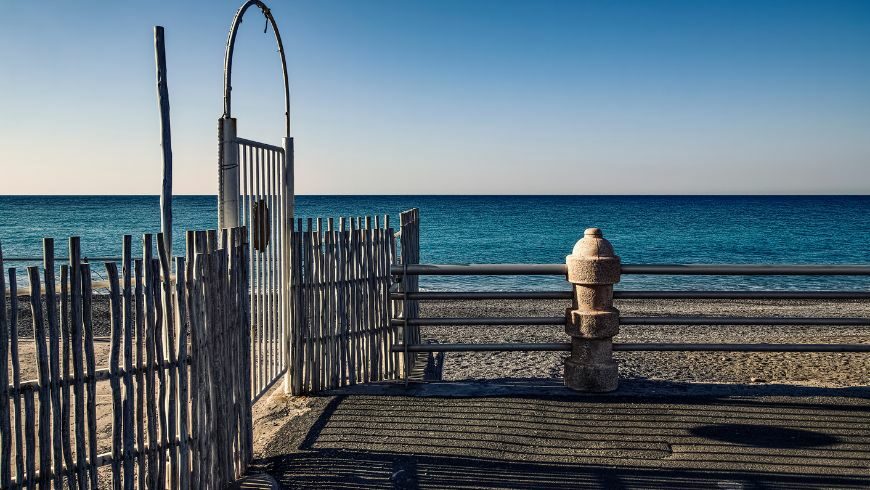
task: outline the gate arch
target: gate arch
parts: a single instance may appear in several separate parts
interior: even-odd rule
[[[281,37],[275,20],[269,8],[260,0],[248,0],[239,9],[234,16],[227,41],[224,62],[224,103],[223,118],[231,118],[232,65],[235,41],[239,27],[248,8],[252,6],[257,6],[271,25],[276,40],[281,61],[284,89],[285,129],[285,137],[290,137],[289,100],[289,80],[285,54]]]

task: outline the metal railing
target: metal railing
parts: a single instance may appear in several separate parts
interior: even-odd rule
[[[705,275],[728,276],[790,275],[811,276],[870,276],[870,265],[743,265],[725,264],[717,265],[695,264],[627,264],[621,266],[621,275]],[[753,317],[710,316],[645,316],[641,317],[620,317],[620,325],[722,325],[807,326],[870,326],[870,318],[792,317],[763,316]],[[782,299],[842,300],[870,299],[870,291],[641,291],[623,290],[613,292],[614,299]],[[782,352],[870,352],[870,344],[795,344],[679,343],[613,343],[613,351],[699,351]],[[566,264],[409,264],[392,266],[391,273],[401,280],[404,276],[437,275],[567,275]],[[516,291],[508,292],[466,291],[462,292],[444,291],[409,292],[393,291],[390,298],[399,301],[420,301],[514,299],[519,300],[572,299],[572,291]],[[502,351],[571,351],[571,343],[430,344],[410,343],[404,338],[403,344],[392,345],[393,352],[479,352]],[[392,319],[393,326],[426,326],[565,325],[565,316],[552,317],[485,317]]]

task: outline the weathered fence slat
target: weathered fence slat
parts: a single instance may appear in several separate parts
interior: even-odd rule
[[[163,310],[158,312],[164,316],[163,350],[167,353],[164,357],[168,360],[170,367],[168,371],[169,381],[166,400],[162,409],[166,414],[167,423],[166,432],[169,444],[167,448],[169,455],[169,488],[178,488],[178,477],[177,470],[178,462],[176,436],[177,430],[177,409],[178,371],[175,341],[175,309],[173,291],[171,283],[171,266],[170,259],[163,233],[159,233],[157,241],[160,269],[162,274],[163,304]]]
[[[9,268],[10,312],[9,316],[10,334],[10,353],[12,369],[12,384],[14,392],[19,394],[14,401],[15,425],[15,458],[16,478],[20,484],[25,473],[24,461],[23,426],[21,418],[20,369],[18,346],[18,307],[17,272],[16,268]],[[8,445],[3,444],[7,449],[4,454],[6,461],[4,465],[8,464],[8,458],[11,452]],[[7,438],[9,437],[8,423],[4,423],[2,427]],[[4,414],[8,414],[8,410],[4,410]],[[3,364],[4,372],[7,365]],[[2,271],[2,265],[0,265],[0,271]]]
[[[28,275],[30,282],[30,304],[33,317],[35,351],[37,356],[38,379],[39,383],[38,393],[39,401],[38,435],[39,455],[39,488],[48,488],[51,471],[51,436],[49,378],[49,362],[46,346],[45,324],[43,312],[41,285],[39,275],[39,269],[36,265],[27,268]]]
[[[136,363],[137,369],[136,378],[136,397],[135,401],[136,411],[136,429],[138,490],[145,490],[147,478],[146,462],[148,453],[146,452],[145,429],[147,417],[145,411],[146,361],[145,326],[146,322],[144,310],[145,303],[143,259],[136,259],[134,263],[135,279],[135,317],[136,339]]]
[[[155,349],[156,323],[155,313],[154,270],[152,255],[152,235],[146,233],[143,238],[143,259],[142,266],[144,270],[144,304],[145,326],[146,389],[147,395],[145,400],[148,438],[147,459],[147,488],[152,489],[159,488],[159,471],[158,454],[156,449],[159,444],[157,432],[157,416],[155,358],[156,354]]]
[[[176,257],[176,300],[177,304],[176,317],[176,324],[178,328],[178,337],[177,348],[178,354],[177,365],[179,382],[178,403],[179,437],[179,488],[187,490],[190,486],[189,452],[188,435],[189,403],[187,358],[187,347],[189,326],[188,315],[188,295],[185,259],[181,257]]]
[[[74,396],[74,415],[76,450],[75,449],[78,485],[83,490],[88,488],[85,436],[84,381],[84,367],[82,339],[83,330],[82,317],[82,266],[80,262],[80,237],[70,237],[69,242],[69,253],[71,296],[71,349],[73,361]]]
[[[21,483],[32,489],[34,485],[34,477],[36,473],[36,441],[35,432],[36,422],[34,419],[35,414],[34,399],[35,394],[33,388],[27,387],[22,394],[24,398],[25,426],[26,468],[26,476],[21,479]]]
[[[98,453],[97,436],[96,391],[96,374],[95,357],[93,341],[93,315],[92,310],[93,298],[90,265],[85,263],[81,265],[82,297],[82,311],[85,358],[87,370],[87,398],[88,454],[89,458],[88,465],[91,488],[94,489],[98,488],[98,479],[96,462]]]
[[[56,488],[61,488],[63,480],[63,460],[62,451],[63,443],[61,427],[60,367],[59,360],[59,341],[57,301],[55,273],[55,257],[54,240],[50,238],[43,238],[45,295],[46,309],[46,322],[48,327],[49,355],[49,377],[50,381],[49,390],[51,406],[52,445],[53,475],[54,484]]]
[[[134,485],[134,442],[135,438],[134,417],[135,396],[133,381],[133,306],[132,283],[132,235],[124,235],[122,245],[122,302],[123,342],[124,378],[124,396],[122,404],[123,416],[123,486],[125,490],[132,490]]]
[[[4,488],[11,486],[11,457],[12,453],[11,442],[11,427],[9,415],[9,402],[10,398],[8,388],[8,377],[9,362],[8,358],[9,334],[10,330],[17,330],[17,324],[7,320],[6,299],[5,271],[3,261],[2,244],[0,244],[0,304],[0,342],[0,483]],[[15,415],[16,421],[20,415],[20,411],[16,410]],[[21,472],[17,472],[16,476],[20,479]],[[10,281],[14,280],[12,275]]]
[[[109,363],[112,398],[112,443],[111,447],[112,463],[112,487],[116,490],[121,488],[121,466],[123,419],[121,391],[120,384],[119,363],[121,344],[122,323],[121,318],[121,298],[118,272],[116,263],[106,262],[105,266],[108,278],[110,294],[110,324],[111,330],[110,339],[110,359]]]
[[[71,367],[70,362],[70,338],[71,334],[69,288],[69,278],[70,270],[68,265],[64,264],[60,267],[61,277],[61,324],[63,375],[63,381],[61,415],[61,426],[63,445],[63,455],[66,469],[75,467],[72,454],[73,442],[70,435],[70,403],[71,389],[69,381],[71,377],[70,371]],[[66,481],[71,489],[75,490],[77,486],[77,478],[73,475],[67,475]]]

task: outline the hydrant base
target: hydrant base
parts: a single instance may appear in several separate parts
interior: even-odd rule
[[[586,392],[608,392],[615,391],[618,387],[618,370],[616,362],[607,363],[581,364],[576,362],[569,358],[565,362],[564,380],[566,386],[574,390]]]

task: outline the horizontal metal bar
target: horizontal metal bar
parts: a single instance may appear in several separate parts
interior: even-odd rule
[[[720,352],[870,352],[870,344],[736,344],[732,343],[712,344],[686,343],[616,343],[612,345],[614,351],[697,351]]]
[[[410,264],[406,266],[398,265],[391,266],[391,272],[395,275],[401,275],[405,273],[409,275],[562,275],[566,275],[566,264]]]
[[[733,343],[711,344],[689,343],[614,343],[613,351],[672,351],[695,352],[870,352],[870,344],[739,344]],[[571,351],[571,343],[506,343],[500,344],[490,343],[488,344],[410,344],[406,347],[408,352],[487,352],[502,351],[506,352],[523,351]],[[392,352],[404,352],[405,344],[396,344],[390,347]]]
[[[571,343],[490,343],[488,344],[408,344],[408,352],[477,352],[500,351],[571,351]],[[394,344],[391,348],[391,352],[404,352],[404,344]]]
[[[844,318],[780,317],[712,317],[665,316],[661,317],[620,317],[620,325],[746,325],[815,326],[870,326],[870,318]]]
[[[43,262],[44,258],[42,257],[3,257],[3,262]],[[123,259],[120,257],[86,257],[82,256],[81,261],[91,261],[95,262],[102,261],[119,261]],[[66,257],[56,257],[53,259],[57,262],[66,262],[70,259]]]
[[[235,143],[258,148],[266,150],[275,152],[284,153],[284,148],[277,146],[259,142],[256,141],[238,137],[237,136],[234,140]]]
[[[818,275],[855,275],[859,276],[870,275],[870,265],[770,265],[702,264],[626,264],[621,267],[622,274],[669,275]],[[395,275],[407,274],[412,275],[564,275],[568,272],[565,264],[411,264],[406,266],[398,265],[391,266],[391,273]]]
[[[688,275],[870,275],[870,265],[760,265],[750,264],[746,265],[726,264],[646,264],[640,265],[624,264],[621,269],[622,274]]]
[[[535,325],[539,326],[548,325],[565,325],[565,316],[561,317],[478,317],[470,318],[466,317],[456,318],[440,317],[442,318],[429,318],[411,319],[407,320],[407,325],[414,326],[457,326],[461,325],[470,326],[520,325]],[[400,318],[395,318],[391,320],[391,325],[396,326],[406,325],[406,321]]]
[[[631,291],[625,290],[623,291],[614,291],[614,299],[793,299],[870,299],[870,291]]]
[[[486,292],[482,291],[460,292],[428,292],[411,292],[407,293],[397,292],[391,293],[391,299],[396,300],[476,300],[501,299],[572,299],[572,291],[502,291]]]
[[[705,325],[709,326],[724,325],[746,325],[753,326],[757,325],[778,326],[870,326],[870,318],[780,317],[719,317],[663,316],[661,317],[620,317],[619,321],[620,325]],[[509,325],[534,325],[538,326],[553,325],[565,325],[566,317],[434,317],[434,318],[407,319],[407,324],[413,326],[486,326]],[[390,321],[393,326],[400,326],[405,325],[405,319],[395,318]]]
[[[789,299],[796,300],[837,299],[870,299],[870,291],[638,291],[624,290],[614,292],[614,299]],[[572,299],[572,291],[560,291],[453,291],[397,292],[391,293],[391,300],[488,300],[503,299],[524,300]]]

